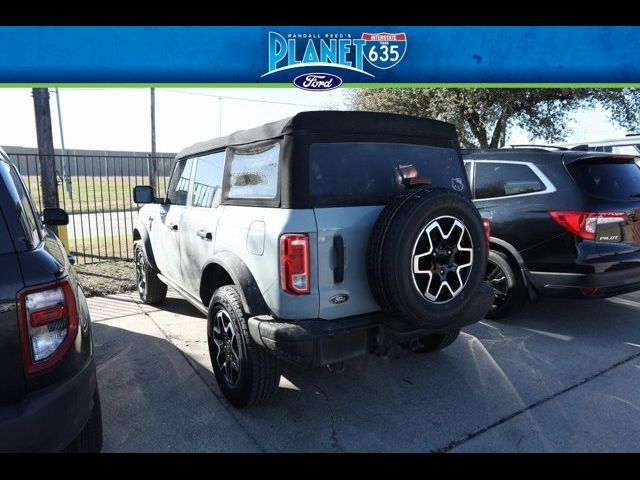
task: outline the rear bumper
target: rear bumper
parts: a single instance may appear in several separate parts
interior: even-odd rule
[[[488,310],[493,299],[493,291],[489,283],[483,282],[476,296],[465,314],[444,329],[435,331],[407,328],[400,325],[393,327],[395,322],[379,312],[335,320],[310,319],[297,321],[276,319],[270,316],[258,316],[250,318],[248,322],[250,335],[256,343],[282,359],[307,366],[316,367],[345,360],[370,353],[382,351],[391,344],[405,341],[425,335],[456,330],[480,320]]]
[[[67,447],[78,435],[89,419],[93,406],[93,397],[96,387],[95,365],[93,359],[86,363],[82,370],[63,383],[54,385],[29,395],[19,404],[0,408],[0,452],[58,452]]]
[[[546,295],[557,296],[583,296],[580,289],[600,289],[600,293],[594,296],[601,297],[613,296],[634,291],[640,290],[640,268],[630,268],[607,272],[586,274],[543,272],[528,272],[527,276],[533,286],[537,291]]]

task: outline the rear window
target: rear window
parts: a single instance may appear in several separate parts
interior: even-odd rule
[[[310,146],[310,190],[313,204],[320,207],[386,204],[390,198],[404,191],[403,178],[430,177],[432,185],[468,193],[468,184],[465,171],[457,152],[452,149],[411,144],[360,142],[352,143],[315,143]]]
[[[580,188],[593,196],[615,200],[630,200],[640,198],[640,158],[613,159],[596,159],[572,163],[567,166],[568,170]]]
[[[275,143],[264,147],[248,150],[236,150],[233,154],[230,167],[230,186],[228,194],[229,199],[273,199],[277,196],[280,143]]]

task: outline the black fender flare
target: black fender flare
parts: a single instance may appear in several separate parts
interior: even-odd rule
[[[268,315],[271,313],[257,284],[254,277],[249,269],[239,256],[232,252],[228,251],[221,251],[213,255],[205,264],[202,269],[201,277],[210,265],[217,265],[226,271],[231,278],[239,293],[244,308],[247,313],[252,316],[261,315]]]
[[[154,270],[159,271],[153,252],[150,239],[149,234],[146,228],[143,224],[138,223],[134,229],[134,239],[136,230],[140,237],[140,241],[143,247],[145,256],[148,263]]]
[[[528,268],[527,268],[523,258],[515,247],[509,243],[501,239],[494,237],[490,237],[490,248],[492,244],[498,245],[503,248],[514,258],[518,265],[521,271],[522,276],[530,298],[533,302],[537,299],[537,295],[528,277]]]

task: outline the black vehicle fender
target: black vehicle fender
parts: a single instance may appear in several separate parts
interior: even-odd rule
[[[251,316],[262,315],[267,315],[271,313],[257,284],[254,277],[249,269],[239,256],[229,251],[221,251],[212,256],[205,264],[201,272],[200,294],[203,304],[207,306],[214,291],[221,286],[229,283],[224,281],[224,278],[220,278],[220,273],[225,272],[236,287],[240,296],[245,312]]]
[[[509,243],[501,239],[494,237],[490,237],[490,249],[494,244],[502,248],[515,260],[519,267],[531,301],[537,300],[537,295],[528,277],[528,268],[527,268],[523,258],[515,247]]]
[[[140,241],[143,247],[146,259],[149,264],[154,270],[159,271],[156,264],[150,239],[149,234],[146,228],[143,224],[139,223],[134,229],[133,236],[134,242]]]

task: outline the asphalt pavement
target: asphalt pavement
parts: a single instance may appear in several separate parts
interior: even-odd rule
[[[604,300],[545,300],[525,308],[509,322],[483,321],[465,328],[456,342],[445,350],[434,354],[400,353],[391,358],[370,356],[348,361],[343,372],[285,366],[277,392],[266,404],[240,411],[226,404],[213,378],[206,340],[206,318],[170,289],[169,298],[158,309],[141,304],[135,294],[90,299],[104,421],[104,452],[373,452],[631,452],[640,450],[640,293]]]

